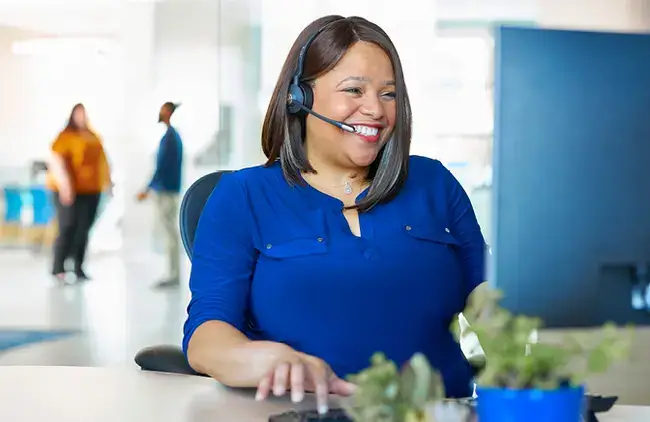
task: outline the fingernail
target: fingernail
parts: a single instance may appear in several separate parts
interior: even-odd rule
[[[318,407],[318,413],[322,415],[324,415],[328,413],[328,406],[327,404],[323,404]]]
[[[258,391],[255,396],[255,400],[257,401],[261,401],[263,400],[263,396],[262,396],[261,392]]]
[[[285,388],[283,387],[277,387],[275,388],[274,389],[274,393],[276,396],[280,396],[284,394],[285,392]]]
[[[294,390],[292,390],[291,394],[291,398],[294,403],[297,403],[302,401],[304,397],[304,396],[303,392]]]

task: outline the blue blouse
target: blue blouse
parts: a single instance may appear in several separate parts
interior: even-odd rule
[[[231,324],[252,339],[282,342],[300,351],[322,358],[341,377],[358,372],[369,365],[372,353],[380,351],[400,365],[417,352],[422,352],[441,373],[449,397],[471,396],[472,370],[449,330],[452,318],[464,309],[468,296],[485,278],[485,242],[468,197],[455,177],[437,160],[412,156],[406,183],[395,199],[360,215],[361,237],[353,235],[342,213],[342,202],[309,186],[290,186],[284,178],[280,164],[247,168],[224,176],[206,204],[196,232],[190,283],[192,296],[184,329],[184,351],[196,328],[206,321],[217,320]]]

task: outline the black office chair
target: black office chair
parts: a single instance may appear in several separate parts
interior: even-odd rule
[[[224,173],[229,171],[219,171],[205,175],[192,184],[185,194],[180,206],[179,221],[181,239],[185,250],[190,260],[192,261],[195,232],[203,209],[210,195],[215,188]],[[143,370],[204,376],[191,368],[180,346],[165,345],[149,346],[141,350],[135,356],[135,363]]]

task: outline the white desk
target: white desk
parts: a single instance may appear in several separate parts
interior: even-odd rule
[[[599,422],[641,422],[650,421],[650,406],[627,406],[623,405],[621,406],[614,406],[611,411],[605,414],[599,414],[598,416]]]
[[[266,422],[269,414],[282,412],[294,406],[286,399],[274,399],[261,403],[253,401],[253,391],[235,391],[225,388],[206,378],[146,372],[126,369],[68,367],[7,367],[0,367],[0,421],[7,422],[190,422]],[[601,422],[650,422],[650,407],[633,407],[619,406],[601,417]],[[315,408],[315,403],[310,398],[298,407]]]

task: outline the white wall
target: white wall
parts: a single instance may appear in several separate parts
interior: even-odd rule
[[[136,193],[144,187],[152,173],[153,163],[153,153],[156,145],[157,114],[156,105],[151,101],[154,84],[154,27],[155,23],[154,4],[145,2],[129,3],[129,5],[121,10],[119,36],[118,41],[120,45],[119,78],[121,85],[118,90],[121,96],[120,111],[120,134],[117,152],[123,172],[120,176],[122,183],[122,194],[124,203],[124,217],[122,222],[123,244],[122,252],[125,258],[139,259],[137,252],[151,252],[153,245],[150,234],[153,228],[151,211],[149,207],[137,205],[134,200]]]
[[[0,182],[7,182],[14,178],[22,176],[12,171],[15,167],[20,167],[25,160],[25,150],[24,146],[28,143],[22,132],[24,118],[23,111],[29,101],[25,93],[28,87],[25,73],[26,63],[19,58],[14,56],[11,51],[11,45],[16,40],[30,36],[28,32],[16,29],[0,27],[0,66],[2,76],[0,82]],[[20,144],[24,148],[15,148]]]
[[[119,25],[118,14],[121,3],[132,0],[22,0],[18,1],[10,0],[1,0],[0,5],[0,26],[8,26],[20,28],[51,35],[72,35],[77,36],[87,34],[107,36],[115,34]]]
[[[569,1],[557,0],[539,0],[537,20],[541,26],[557,28],[631,32],[650,32],[650,1],[646,0],[573,0]]]
[[[442,20],[497,21],[534,21],[546,26],[559,28],[613,31],[648,31],[650,24],[650,1],[646,0],[573,0],[569,1],[561,0],[436,0],[438,18]]]
[[[436,0],[437,15],[440,20],[457,20],[480,21],[504,20],[513,21],[530,21],[535,20],[539,1],[545,0]]]

